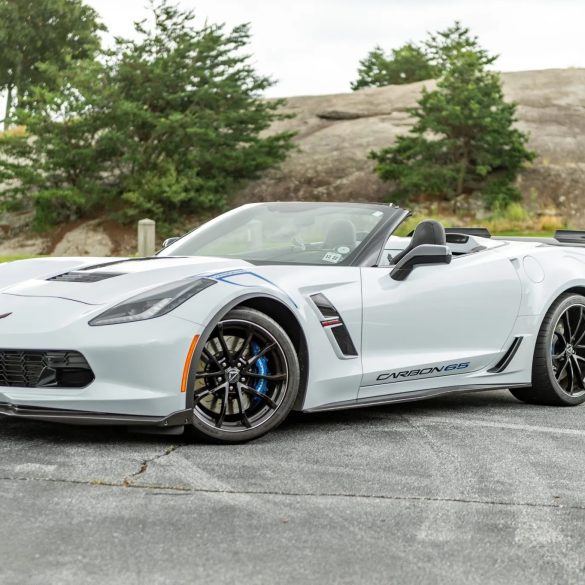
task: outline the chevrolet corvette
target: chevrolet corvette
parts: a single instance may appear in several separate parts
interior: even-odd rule
[[[573,406],[585,402],[585,233],[561,230],[552,238],[494,238],[485,228],[445,228],[435,220],[422,221],[408,237],[395,234],[410,212],[394,205],[351,203],[253,203],[225,213],[184,236],[167,240],[159,254],[145,258],[44,258],[16,261],[0,267],[0,416],[75,424],[122,425],[147,432],[181,434],[187,429],[202,438],[227,444],[255,439],[276,428],[292,410],[308,413],[424,399],[451,392],[508,389],[518,400],[530,404]]]

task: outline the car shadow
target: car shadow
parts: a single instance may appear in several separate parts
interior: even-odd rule
[[[0,420],[0,442],[5,439],[15,442],[21,441],[26,442],[42,442],[65,446],[70,445],[97,444],[109,444],[116,443],[128,445],[133,443],[148,444],[175,444],[186,440],[183,436],[169,435],[157,435],[129,432],[126,427],[101,425],[97,426],[83,426],[19,419]]]
[[[310,413],[293,412],[278,430],[285,430],[291,426],[301,424],[309,427],[313,425],[322,426],[333,425],[341,423],[345,425],[350,422],[356,424],[376,419],[400,416],[415,416],[419,414],[431,412],[435,414],[456,414],[467,415],[472,412],[489,410],[491,414],[517,408],[535,408],[520,402],[506,390],[492,390],[478,392],[456,393],[421,400],[391,403],[383,405]]]
[[[276,433],[280,439],[292,432],[319,432],[333,429],[337,426],[358,425],[377,420],[416,415],[431,412],[435,414],[466,415],[475,411],[489,411],[491,415],[501,411],[519,408],[543,408],[526,405],[518,401],[507,391],[492,391],[454,394],[422,400],[367,407],[311,413],[292,412],[280,427],[265,437],[264,442]],[[117,444],[129,446],[134,445],[166,445],[203,444],[205,441],[193,440],[189,435],[160,435],[131,432],[126,427],[112,426],[77,426],[54,423],[5,418],[0,420],[0,443],[3,439],[13,442],[43,442],[55,445],[68,446],[88,444],[103,445]]]

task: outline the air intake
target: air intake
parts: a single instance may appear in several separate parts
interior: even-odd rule
[[[25,350],[0,350],[0,387],[51,388],[82,388],[90,384],[94,379],[94,375],[88,363],[82,354],[74,351],[47,351]]]
[[[507,369],[518,350],[523,341],[523,337],[516,337],[507,351],[499,362],[492,368],[487,371],[490,373],[502,373]]]

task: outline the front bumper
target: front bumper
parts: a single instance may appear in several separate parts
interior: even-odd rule
[[[114,418],[120,417],[120,424],[134,424],[128,419],[138,417],[137,424],[157,425],[165,420],[170,414],[183,411],[186,406],[186,395],[180,391],[185,363],[193,337],[202,332],[202,327],[195,323],[169,315],[147,321],[118,325],[90,327],[87,322],[104,308],[56,298],[28,297],[0,295],[0,310],[11,315],[0,321],[0,348],[24,350],[72,350],[80,352],[86,359],[96,379],[84,388],[51,388],[6,386],[0,387],[0,414],[30,418],[49,416],[50,420],[73,419],[80,413],[81,422],[92,424],[90,414],[105,424],[117,424]]]

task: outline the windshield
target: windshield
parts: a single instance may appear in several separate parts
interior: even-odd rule
[[[342,263],[360,247],[371,232],[384,220],[396,213],[395,209],[381,205],[326,203],[271,203],[246,205],[224,214],[202,226],[162,251],[160,256],[205,256],[235,258],[258,263],[269,262],[301,264],[332,265]]]

